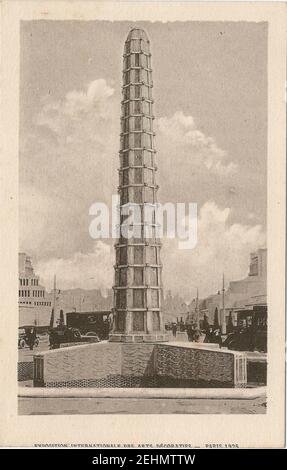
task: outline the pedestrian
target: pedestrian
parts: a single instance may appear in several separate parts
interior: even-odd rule
[[[177,324],[176,323],[172,323],[172,332],[174,337],[176,337],[177,328]]]
[[[187,323],[186,328],[188,339],[188,341],[193,341],[193,329],[191,323]]]
[[[27,336],[27,340],[26,340],[28,345],[31,351],[32,350],[33,350],[34,345],[36,337],[36,333],[35,328],[32,328],[28,331]]]

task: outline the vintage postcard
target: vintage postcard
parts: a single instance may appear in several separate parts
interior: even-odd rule
[[[3,216],[1,250],[2,322],[0,350],[3,376],[0,439],[1,446],[124,446],[257,447],[280,447],[284,446],[285,352],[285,260],[286,4],[266,2],[98,2],[3,1],[2,5],[2,99],[1,212]]]

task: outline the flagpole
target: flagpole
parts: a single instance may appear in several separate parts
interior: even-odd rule
[[[222,285],[222,326],[222,334],[226,334],[226,330],[225,313],[225,279],[224,274],[223,272]]]
[[[54,314],[55,316],[55,312],[56,296],[56,276],[54,273],[54,282],[53,297],[53,304]]]
[[[199,328],[199,295],[198,288],[197,286],[197,290],[196,305],[196,320],[197,328]]]

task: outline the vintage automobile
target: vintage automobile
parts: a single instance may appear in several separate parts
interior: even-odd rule
[[[54,349],[59,348],[61,344],[66,343],[82,342],[82,336],[79,330],[75,328],[68,327],[65,325],[58,325],[55,327],[50,329],[49,333],[49,337],[50,349]]]
[[[92,312],[72,312],[66,313],[66,322],[68,327],[78,329],[81,335],[92,336],[97,336],[100,340],[104,340],[108,339],[111,330],[113,318],[111,311],[94,311]]]
[[[19,328],[18,333],[18,349],[22,349],[26,347],[30,347],[30,345],[28,339],[29,331],[30,331],[32,327],[28,327],[24,328]],[[40,341],[39,336],[35,336],[34,341],[33,347],[38,347]]]
[[[258,307],[254,307],[253,310],[243,310],[238,313],[237,327],[227,337],[223,344],[226,347],[231,350],[246,351],[254,351],[267,352],[267,308]]]

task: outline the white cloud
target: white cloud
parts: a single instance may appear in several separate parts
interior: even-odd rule
[[[219,208],[213,201],[208,201],[200,208],[198,220],[198,242],[193,250],[178,250],[178,239],[164,239],[162,253],[164,284],[165,288],[179,292],[186,296],[194,296],[195,286],[199,287],[200,295],[204,296],[217,291],[220,286],[222,273],[224,272],[228,281],[244,278],[248,272],[249,254],[260,247],[265,246],[266,238],[261,225],[245,225],[237,223],[230,224],[231,208]]]
[[[215,140],[211,137],[205,135],[202,131],[198,129],[194,119],[192,116],[185,116],[182,111],[176,111],[172,117],[163,117],[158,120],[159,135],[165,137],[169,143],[173,144],[178,148],[183,147],[190,151],[190,156],[194,158],[194,163],[204,164],[207,169],[224,177],[235,172],[237,166],[234,162],[227,162],[228,158],[227,152],[218,147]]]
[[[73,90],[68,92],[63,100],[55,101],[46,96],[43,100],[43,105],[35,120],[35,125],[46,127],[57,136],[59,144],[72,144],[87,141],[92,141],[100,143],[104,143],[103,137],[105,136],[103,129],[103,123],[107,128],[107,123],[110,117],[113,104],[110,99],[114,93],[114,89],[108,85],[106,79],[98,79],[89,83],[84,90]]]
[[[240,279],[246,276],[248,270],[249,254],[260,247],[264,247],[266,242],[265,235],[260,225],[229,224],[229,220],[231,212],[230,208],[219,208],[213,201],[208,201],[200,208],[198,223],[198,242],[195,248],[191,250],[178,250],[178,239],[164,239],[162,250],[163,274],[163,282],[165,291],[170,289],[175,293],[179,293],[187,299],[193,298],[195,294],[195,287],[199,288],[201,298],[217,291],[220,286],[223,271],[227,281]],[[103,291],[113,286],[114,272],[113,266],[115,257],[113,246],[100,240],[95,243],[92,251],[86,253],[78,252],[67,258],[53,258],[46,260],[39,260],[35,267],[46,287],[52,287],[53,274],[56,274],[59,288],[63,289],[80,287],[85,288],[98,288]]]
[[[92,81],[83,91],[70,91],[60,100],[45,98],[40,111],[34,118],[34,124],[30,132],[22,141],[20,165],[20,183],[22,192],[20,212],[21,220],[20,244],[24,251],[29,251],[32,256],[40,257],[50,256],[52,252],[57,256],[63,256],[80,250],[89,251],[92,244],[88,233],[89,221],[88,209],[94,201],[103,201],[109,204],[111,200],[112,187],[116,190],[117,174],[113,160],[118,158],[117,153],[119,142],[119,119],[115,120],[116,114],[114,110],[116,104],[113,98],[114,90],[104,78]]]
[[[41,279],[46,287],[52,288],[54,274],[56,274],[59,288],[64,289],[76,288],[93,289],[97,288],[103,291],[112,287],[114,271],[113,267],[114,259],[114,255],[113,248],[100,240],[95,243],[93,251],[88,253],[83,253],[79,252],[75,253],[69,258],[53,258],[46,260],[39,260],[35,266],[35,271],[40,274]]]
[[[110,87],[104,79],[99,79],[91,82],[87,87],[87,91],[78,91],[74,90],[67,93],[66,98],[63,104],[63,112],[67,115],[72,117],[76,117],[83,112],[88,111],[91,109],[100,109],[102,113],[105,111],[104,104],[106,100],[114,94],[114,89]]]

